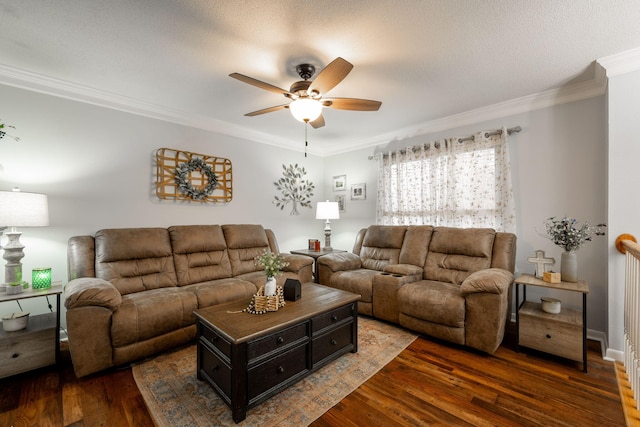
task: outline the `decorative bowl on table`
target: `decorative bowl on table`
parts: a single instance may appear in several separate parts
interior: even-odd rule
[[[13,314],[2,316],[2,324],[4,331],[10,332],[14,331],[18,331],[23,329],[27,327],[30,313],[28,312],[14,312]]]

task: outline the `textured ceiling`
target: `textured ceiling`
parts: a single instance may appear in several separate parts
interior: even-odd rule
[[[308,61],[321,68],[339,55],[354,64],[354,69],[328,96],[375,99],[383,102],[379,112],[324,111],[326,127],[309,130],[310,152],[323,155],[380,143],[432,128],[440,121],[472,110],[595,80],[594,60],[640,47],[640,0],[518,0],[490,1],[458,0],[347,1],[275,0],[268,1],[208,0],[70,0],[45,2],[38,0],[0,0],[0,82],[84,100],[273,144],[303,150],[304,127],[285,110],[255,117],[244,117],[244,113],[287,102],[282,96],[231,79],[228,74],[236,71],[286,89],[296,80],[295,65]]]

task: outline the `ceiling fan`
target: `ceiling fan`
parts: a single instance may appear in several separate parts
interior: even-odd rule
[[[325,122],[322,113],[323,107],[343,110],[366,111],[378,111],[382,102],[370,100],[351,98],[324,98],[325,94],[331,90],[345,78],[353,68],[352,64],[342,58],[338,57],[321,70],[313,81],[309,80],[314,74],[316,70],[315,66],[311,64],[301,64],[296,67],[296,71],[303,80],[293,83],[288,91],[275,86],[238,73],[233,73],[228,76],[262,89],[283,95],[291,101],[288,103],[259,110],[245,114],[245,116],[255,116],[288,108],[296,119],[302,122],[309,123],[312,127],[317,128],[324,126]]]

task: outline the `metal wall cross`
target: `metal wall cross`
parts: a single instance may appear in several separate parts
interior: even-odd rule
[[[555,265],[555,258],[545,258],[545,252],[541,250],[535,250],[536,257],[528,257],[527,260],[528,262],[536,265],[536,270],[535,277],[542,278],[544,273],[546,269],[546,265]]]

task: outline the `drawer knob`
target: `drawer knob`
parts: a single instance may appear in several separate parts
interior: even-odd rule
[[[547,333],[546,338],[550,339],[552,337],[550,336],[552,335],[548,334]]]
[[[280,374],[284,373],[284,368],[281,366],[279,366],[276,371],[278,371],[276,372]]]
[[[19,357],[19,354],[17,353],[15,353],[10,357],[14,358],[14,359]]]
[[[330,344],[332,345],[336,345],[337,343],[338,342],[334,339],[331,339]]]
[[[335,322],[338,320],[338,319],[336,315],[332,315],[331,318],[332,321]]]
[[[281,336],[279,336],[276,341],[278,344],[282,344],[284,342],[284,338]]]

